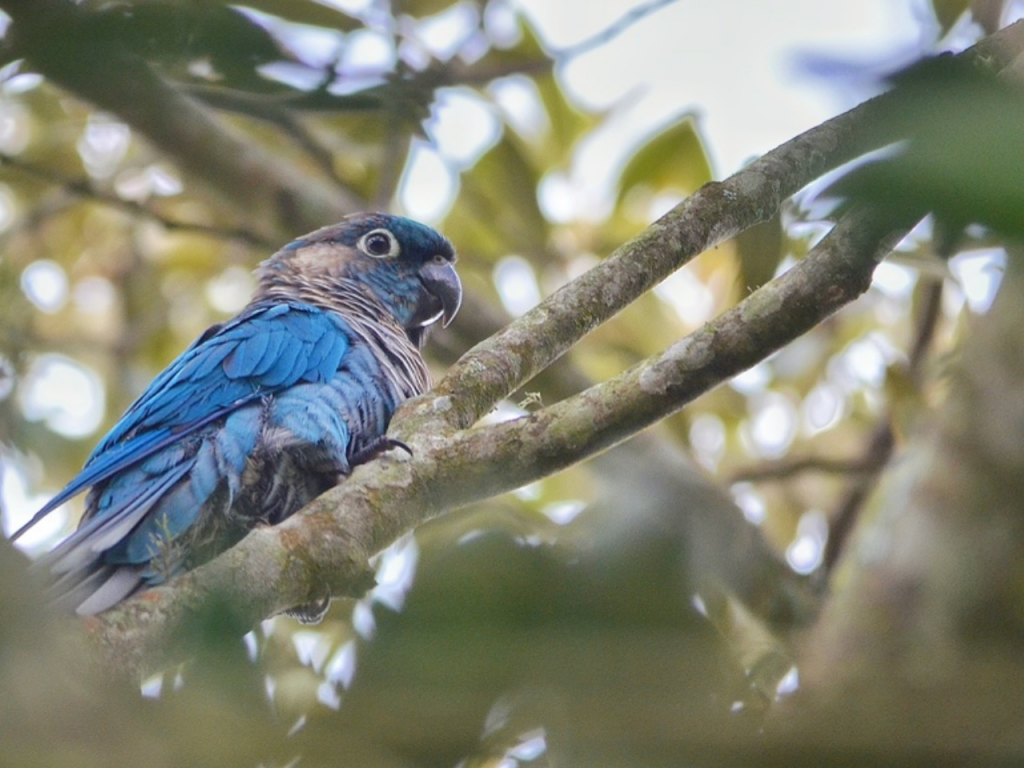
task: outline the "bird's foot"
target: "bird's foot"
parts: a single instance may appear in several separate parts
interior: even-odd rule
[[[329,610],[331,599],[331,595],[327,595],[316,601],[300,605],[284,611],[285,614],[295,619],[304,625],[312,625],[319,624]]]
[[[328,611],[332,597],[327,591],[323,596],[311,602],[298,605],[283,612],[306,626],[320,623]],[[358,599],[364,597],[366,593],[376,585],[375,572],[367,566],[358,575],[354,576],[349,586],[338,594],[339,597]]]
[[[351,460],[351,465],[354,466],[368,462],[393,449],[400,449],[404,451],[411,457],[414,453],[408,445],[401,441],[385,436],[376,437],[369,445],[364,447],[354,454]]]

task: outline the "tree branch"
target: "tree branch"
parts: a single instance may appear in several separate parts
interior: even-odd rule
[[[894,107],[894,95],[885,93],[782,144],[724,181],[707,184],[594,268],[562,288],[500,332],[470,350],[434,388],[435,397],[422,400],[406,423],[410,431],[448,432],[470,426],[498,402],[544,369],[583,337],[696,256],[775,214],[783,201],[815,179],[862,154],[900,139],[897,134],[887,135],[876,129],[877,117]],[[977,44],[960,55],[999,72],[1024,48],[1024,21],[1018,22]],[[881,125],[893,127],[891,119]]]
[[[621,441],[673,413],[698,396],[757,363],[806,332],[868,289],[874,268],[914,223],[894,224],[876,212],[859,210],[848,213],[802,262],[658,356],[645,361],[614,378],[521,419],[458,432],[446,446],[447,462],[462,464],[461,457],[473,456],[476,460],[458,468],[458,485],[465,491],[489,495],[513,489],[578,462]]]
[[[822,574],[831,574],[838,562],[849,537],[854,530],[864,505],[876,485],[881,472],[888,464],[896,447],[896,437],[893,427],[893,413],[885,413],[881,422],[876,426],[865,447],[862,463],[873,466],[873,470],[861,476],[848,488],[836,512],[831,517],[828,536],[823,553],[821,569]],[[921,383],[923,367],[941,316],[942,281],[930,280],[923,285],[924,295],[922,309],[908,356],[907,376],[913,385],[918,388]]]
[[[853,210],[801,263],[686,339],[617,377],[523,419],[488,427],[466,429],[498,400],[537,373],[587,333],[696,254],[771,215],[783,199],[817,176],[867,149],[860,134],[884,95],[789,142],[723,183],[710,184],[599,265],[499,333],[471,350],[431,393],[398,413],[394,429],[415,451],[411,460],[400,453],[357,469],[349,479],[277,527],[256,530],[232,550],[168,585],[145,593],[86,623],[113,669],[137,675],[183,655],[182,647],[168,644],[194,609],[218,596],[235,609],[239,621],[247,626],[270,614],[321,597],[325,589],[343,595],[364,582],[368,559],[408,530],[441,512],[545,476],[617,443],[778,349],[866,290],[872,269],[911,222],[892,222],[868,210]],[[972,50],[999,64],[1008,60],[1007,39],[1024,48],[1024,24],[1017,24]]]
[[[885,464],[870,454],[861,457],[844,459],[815,456],[808,456],[783,459],[741,469],[731,474],[728,483],[750,482],[783,481],[805,473],[819,473],[833,475],[858,475],[868,473],[877,473]]]
[[[864,210],[849,214],[800,264],[703,328],[653,358],[612,379],[532,415],[510,422],[460,431],[447,438],[420,432],[408,439],[414,457],[396,451],[384,460],[360,467],[344,482],[277,527],[260,529],[217,559],[175,580],[171,586],[151,590],[91,620],[88,624],[114,668],[139,673],[155,669],[182,652],[181,648],[168,649],[168,642],[195,608],[216,596],[238,609],[240,622],[249,625],[274,613],[329,593],[346,595],[365,581],[369,558],[409,530],[442,512],[515,488],[585,459],[632,435],[794,339],[867,289],[873,268],[908,227],[898,228]]]
[[[648,0],[647,2],[630,9],[612,24],[594,35],[568,47],[553,51],[553,55],[559,60],[566,61],[592,50],[611,41],[648,16],[675,2],[675,0]]]

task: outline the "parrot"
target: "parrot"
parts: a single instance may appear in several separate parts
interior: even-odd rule
[[[205,331],[147,387],[90,454],[81,472],[11,537],[15,539],[59,506],[86,490],[85,510],[77,529],[39,560],[50,576],[55,601],[84,616],[101,613],[134,594],[199,565],[233,545],[255,526],[277,524],[347,477],[357,465],[401,444],[386,437],[390,420],[402,401],[428,391],[432,381],[421,350],[431,326],[451,323],[462,302],[462,286],[454,265],[457,256],[451,242],[431,227],[405,217],[382,213],[359,213],[294,240],[257,267],[254,296],[238,315]],[[295,608],[296,618],[313,623],[325,614],[329,597],[324,602]]]

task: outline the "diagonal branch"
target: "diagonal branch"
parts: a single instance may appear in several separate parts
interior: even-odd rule
[[[707,184],[587,273],[558,290],[538,306],[468,352],[434,389],[435,397],[422,400],[405,423],[410,431],[444,432],[468,427],[501,400],[541,371],[585,336],[696,256],[775,214],[783,201],[820,176],[865,153],[900,139],[899,135],[884,135],[876,126],[893,127],[893,121],[876,119],[894,107],[894,95],[886,92],[780,145],[724,181]],[[1019,21],[959,55],[999,72],[1024,49],[1024,21]]]
[[[571,465],[608,448],[673,413],[698,396],[762,360],[805,333],[868,289],[874,268],[915,222],[895,223],[877,212],[861,209],[849,212],[803,261],[782,276],[754,292],[747,299],[656,356],[607,381],[521,419],[459,432],[441,449],[443,464],[461,464],[461,457],[472,456],[475,460],[459,467],[457,481],[463,493],[472,494],[463,503],[516,488]]]
[[[388,459],[359,467],[348,481],[320,497],[282,525],[256,530],[236,547],[202,567],[88,621],[113,668],[138,673],[158,668],[182,652],[166,643],[195,608],[216,597],[237,608],[240,623],[248,624],[324,593],[349,594],[365,583],[369,558],[409,530],[442,512],[519,487],[584,459],[623,440],[793,340],[866,290],[874,267],[911,225],[894,225],[878,214],[862,210],[849,213],[804,261],[732,309],[659,355],[612,379],[532,415],[510,422],[464,430],[447,438],[419,433],[411,440],[412,459],[397,451]]]
[[[411,460],[401,454],[358,468],[352,477],[279,526],[257,530],[230,551],[163,587],[145,593],[86,623],[113,670],[133,675],[158,668],[188,652],[169,642],[198,607],[219,596],[247,627],[271,613],[321,597],[324,592],[347,594],[365,583],[368,559],[404,532],[449,509],[516,487],[597,453],[683,406],[687,401],[759,361],[813,326],[867,289],[874,266],[912,222],[896,222],[869,210],[853,210],[800,264],[700,330],[655,357],[614,378],[526,418],[489,427],[467,429],[492,404],[554,360],[580,338],[700,251],[771,215],[783,199],[814,178],[868,148],[859,133],[884,97],[880,97],[783,145],[723,183],[708,185],[603,263],[470,352],[456,364],[434,392],[399,413],[394,427],[415,451]],[[973,50],[999,66],[1024,45],[1024,24],[1016,24]]]

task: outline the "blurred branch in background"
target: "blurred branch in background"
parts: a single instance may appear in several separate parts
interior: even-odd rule
[[[43,168],[25,162],[15,157],[0,155],[0,165],[5,165],[14,170],[28,174],[57,187],[72,197],[85,198],[119,210],[137,218],[154,221],[169,231],[182,231],[228,239],[236,239],[251,245],[269,249],[273,247],[271,242],[255,232],[247,229],[226,229],[200,223],[193,223],[170,218],[152,208],[97,188],[86,179],[76,179],[64,178]]]
[[[890,412],[884,417],[884,421],[876,426],[865,448],[861,463],[872,467],[867,474],[851,483],[837,510],[831,517],[830,532],[822,557],[822,574],[830,574],[838,563],[845,545],[870,494],[874,489],[880,473],[888,463],[896,447],[895,420],[896,414]],[[926,362],[941,314],[942,282],[922,280],[921,290],[923,299],[906,366],[906,379],[910,386],[919,391],[922,387]]]
[[[969,339],[950,371],[950,393],[936,419],[920,421],[902,461],[891,469],[869,503],[835,577],[842,586],[806,640],[801,679],[805,694],[773,713],[772,725],[778,738],[854,750],[868,741],[896,761],[950,759],[952,754],[968,755],[970,764],[987,764],[1020,754],[1021,672],[1019,651],[1022,634],[1020,565],[1024,560],[1024,533],[1020,524],[1022,454],[1019,439],[1024,411],[1018,382],[1024,367],[1018,333],[1022,322],[1020,253],[1015,251],[991,312],[970,320]]]
[[[788,458],[762,465],[742,469],[731,476],[731,482],[783,481],[806,472],[816,472],[841,475],[854,475],[866,473],[876,473],[883,469],[888,460],[888,455],[879,457],[877,453],[864,458],[840,459],[821,457],[800,457]]]
[[[90,102],[121,117],[179,163],[183,169],[219,193],[221,201],[261,225],[265,236],[309,230],[361,207],[357,199],[345,190],[300,171],[250,142],[226,125],[222,119],[157,76],[144,61],[100,43],[85,23],[86,13],[72,4],[58,0],[6,0],[0,7],[12,17],[12,31],[8,37],[11,55],[28,59],[48,78]],[[59,35],[52,34],[56,28],[64,31]]]
[[[624,32],[637,22],[677,0],[649,0],[641,5],[636,6],[625,13],[615,22],[597,34],[570,47],[553,52],[554,57],[563,61],[582,54],[606,43]]]

